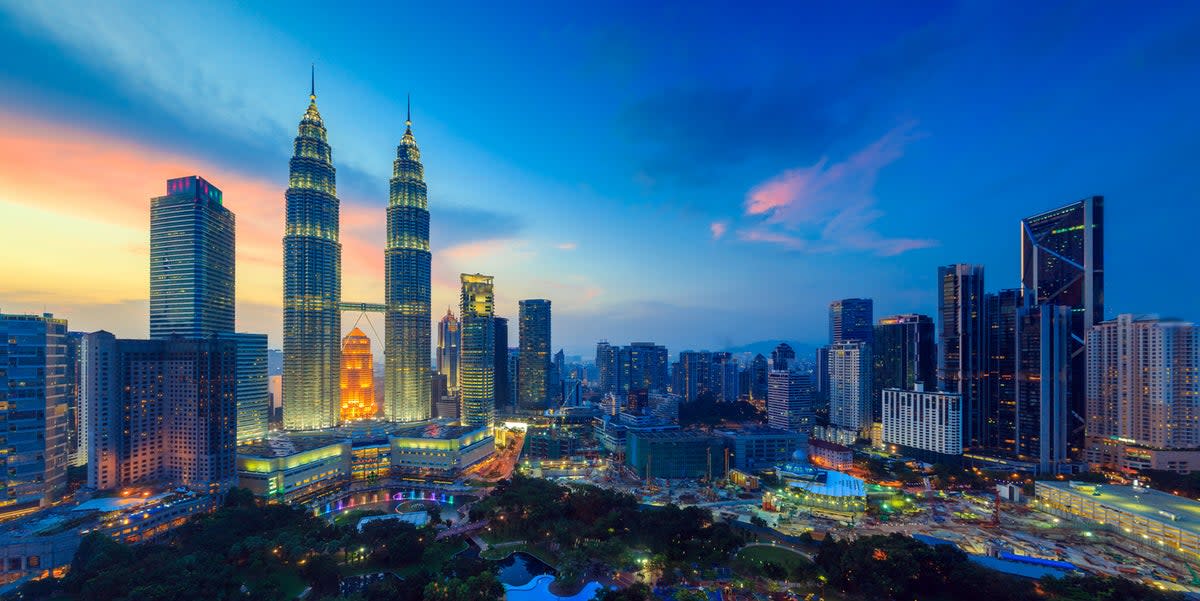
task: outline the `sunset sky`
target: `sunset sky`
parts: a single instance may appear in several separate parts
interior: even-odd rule
[[[147,335],[149,198],[164,194],[167,178],[197,174],[221,188],[237,220],[237,329],[268,334],[279,347],[284,189],[296,125],[308,102],[310,64],[315,62],[318,103],[330,136],[341,204],[344,300],[381,302],[386,187],[411,92],[414,130],[425,166],[431,212],[435,319],[457,302],[459,272],[494,274],[500,315],[516,318],[518,298],[552,299],[554,347],[590,356],[596,341],[656,340],[672,350],[727,347],[770,338],[823,343],[828,301],[850,296],[875,298],[877,315],[935,311],[936,266],[956,262],[983,263],[989,290],[1019,285],[1018,219],[1095,193],[1106,196],[1106,317],[1129,311],[1200,319],[1200,278],[1191,260],[1200,186],[1200,3],[1116,3],[897,2],[841,8],[829,4],[573,3],[514,6],[510,3],[309,3],[0,2],[0,311],[56,313],[78,330],[106,329],[126,338]]]

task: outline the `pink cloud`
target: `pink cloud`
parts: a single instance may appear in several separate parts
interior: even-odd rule
[[[710,231],[713,240],[719,240],[724,236],[728,228],[728,223],[723,221],[718,221],[710,223]]]
[[[753,187],[744,202],[744,215],[756,218],[756,222],[738,233],[741,240],[777,244],[793,250],[812,252],[861,251],[887,256],[936,245],[936,241],[911,238],[890,238],[876,231],[873,226],[885,215],[878,207],[873,192],[880,170],[903,156],[904,146],[916,137],[912,132],[914,124],[908,124],[891,131],[841,162],[831,163],[825,157],[810,166],[789,169]]]

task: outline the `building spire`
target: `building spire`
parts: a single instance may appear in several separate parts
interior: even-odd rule
[[[315,100],[316,97],[315,92],[315,62],[311,64],[310,94],[310,100]]]
[[[411,95],[410,92],[407,96],[407,103],[406,124],[406,128],[411,129]]]

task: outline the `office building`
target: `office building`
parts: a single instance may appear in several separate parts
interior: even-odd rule
[[[830,349],[829,381],[830,385],[829,417],[830,425],[846,432],[857,432],[861,438],[868,433],[872,423],[871,408],[873,367],[869,343],[864,341],[848,341],[834,344]]]
[[[871,343],[874,335],[873,304],[873,299],[851,298],[831,302],[829,306],[829,341],[831,345],[841,342],[850,341],[859,341]]]
[[[1068,344],[1070,379],[1078,385],[1071,386],[1068,403],[1068,436],[1071,450],[1082,449],[1085,426],[1087,373],[1085,340],[1091,327],[1104,319],[1104,241],[1103,196],[1092,196],[1053,210],[1023,219],[1021,223],[1021,285],[1025,305],[1058,305],[1068,307],[1070,320]]]
[[[4,452],[0,454],[0,518],[14,517],[54,503],[65,490],[68,461],[68,433],[67,416],[69,387],[66,351],[67,321],[49,315],[0,314],[0,412],[4,425]]]
[[[462,343],[460,349],[460,421],[464,426],[481,427],[491,427],[494,421],[495,409],[495,356],[495,326],[493,277],[480,274],[461,274],[460,310],[462,330]]]
[[[994,294],[985,294],[985,310],[987,329],[988,366],[986,372],[987,392],[994,415],[995,424],[987,443],[987,447],[1004,454],[1016,454],[1016,344],[1017,318],[1022,305],[1021,291],[1017,289],[1004,289]]]
[[[713,365],[710,372],[712,379],[712,389],[718,400],[722,402],[737,402],[741,393],[739,383],[739,365],[736,359],[728,352],[714,352],[713,357]]]
[[[436,361],[436,371],[446,377],[448,390],[452,392],[457,391],[458,382],[459,349],[461,342],[461,334],[460,325],[451,308],[447,308],[446,314],[439,322]]]
[[[524,410],[543,410],[548,407],[551,354],[551,301],[542,299],[519,300],[519,337],[520,359],[518,379],[518,408]]]
[[[513,393],[516,387],[516,378],[518,362],[513,362],[510,367],[508,340],[508,318],[495,317],[493,321],[494,325],[494,391],[497,410],[511,411],[516,397]]]
[[[723,458],[723,445],[721,437],[699,432],[670,430],[666,431],[631,431],[627,433],[625,463],[640,477],[674,479],[720,478],[724,475]]]
[[[882,390],[889,388],[911,390],[918,383],[931,391],[937,388],[936,346],[934,321],[929,316],[916,314],[905,314],[882,318],[875,327],[872,347],[874,379],[873,383],[872,416],[877,422],[882,414]]]
[[[766,427],[752,427],[743,429],[721,431],[717,432],[724,442],[725,450],[724,469],[753,470],[767,469],[787,461],[808,442],[808,437],[796,431],[789,431]]]
[[[938,336],[938,386],[940,390],[960,394],[963,406],[963,446],[970,448],[985,447],[992,438],[991,431],[993,411],[989,402],[985,380],[987,365],[987,338],[984,299],[984,268],[978,265],[956,264],[938,268],[938,307],[939,313]]]
[[[1068,457],[1068,424],[1070,379],[1069,342],[1070,308],[1059,305],[1041,305],[1020,309],[1017,321],[1016,436],[1018,457],[1037,462],[1039,474],[1056,473],[1066,464]]]
[[[89,445],[88,486],[102,491],[140,483],[171,483],[204,490],[219,489],[233,483],[237,420],[238,341],[219,337],[203,339],[119,340],[106,331],[86,334],[83,345],[83,399],[89,410]]]
[[[812,430],[814,416],[812,382],[812,376],[796,367],[780,370],[774,369],[769,372],[766,408],[768,423],[772,428],[809,435]]]
[[[695,401],[702,393],[713,392],[713,353],[706,351],[682,351],[676,364],[676,372],[675,377],[677,388],[672,391],[679,395],[687,402]]]
[[[635,389],[644,389],[654,392],[665,392],[670,385],[668,351],[666,347],[652,342],[633,342],[627,348],[629,372],[628,378],[621,379],[628,382],[627,387]]]
[[[1200,328],[1189,322],[1123,314],[1095,326],[1089,331],[1087,341],[1087,459],[1093,466],[1130,472],[1141,469],[1167,470],[1184,473],[1200,470]]]
[[[286,226],[284,238],[283,337],[283,422],[286,429],[306,430],[330,427],[337,423],[340,414],[341,264],[341,245],[339,239],[339,210],[334,169],[326,129],[317,107],[315,89],[310,92],[310,103],[300,122],[290,163],[289,186],[286,192]]]
[[[767,398],[768,376],[768,363],[765,357],[761,354],[757,354],[746,371],[748,372],[748,388],[751,400],[764,400]]]
[[[814,387],[815,397],[819,404],[827,407],[829,395],[829,346],[823,346],[817,348],[815,352],[814,369]]]
[[[265,439],[267,435],[270,409],[267,360],[267,334],[228,333],[218,335],[219,339],[232,341],[235,347],[236,357],[235,395],[236,411],[236,439],[238,444],[242,444]]]
[[[87,462],[86,408],[81,405],[80,375],[83,332],[74,332],[68,331],[64,340],[65,346],[64,358],[66,363],[67,399],[67,445],[68,465],[75,467],[85,466]]]
[[[796,360],[796,354],[792,347],[786,343],[779,343],[771,353],[771,368],[777,370],[788,369],[791,364]]]
[[[222,192],[201,177],[189,176],[167,180],[167,195],[151,199],[150,254],[150,338],[163,338],[175,335],[187,338],[197,338],[234,331],[235,253],[235,217],[223,204]]]
[[[375,417],[377,408],[375,401],[376,396],[374,376],[374,363],[370,339],[356,326],[343,340],[341,372],[340,376],[341,400],[341,422]]]
[[[598,342],[596,347],[595,362],[598,374],[597,382],[601,393],[617,391],[619,382],[617,366],[619,347],[615,347],[606,341],[606,339]]]
[[[882,442],[889,450],[929,463],[945,463],[959,465],[963,451],[962,438],[962,404],[960,394],[928,391],[919,383],[912,389],[889,388],[883,391]]]
[[[431,415],[429,380],[431,327],[431,255],[429,243],[429,216],[426,185],[419,150],[411,130],[411,112],[405,122],[406,130],[398,144],[393,166],[387,211],[387,240],[385,252],[385,307],[384,392],[383,417],[389,421],[412,422],[427,420]]]
[[[503,349],[506,366],[505,380],[507,385],[506,392],[504,396],[505,401],[504,406],[509,409],[513,409],[513,404],[518,395],[518,385],[516,376],[519,372],[520,353],[519,348],[513,347]],[[507,328],[507,318],[504,321],[504,336],[507,338],[508,333]],[[501,358],[497,357],[495,361],[499,362]]]

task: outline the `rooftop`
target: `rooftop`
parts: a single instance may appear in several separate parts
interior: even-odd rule
[[[1116,510],[1164,523],[1200,536],[1200,502],[1183,497],[1152,489],[1128,486],[1085,484],[1076,482],[1040,481],[1036,485],[1052,488],[1086,498]]]

